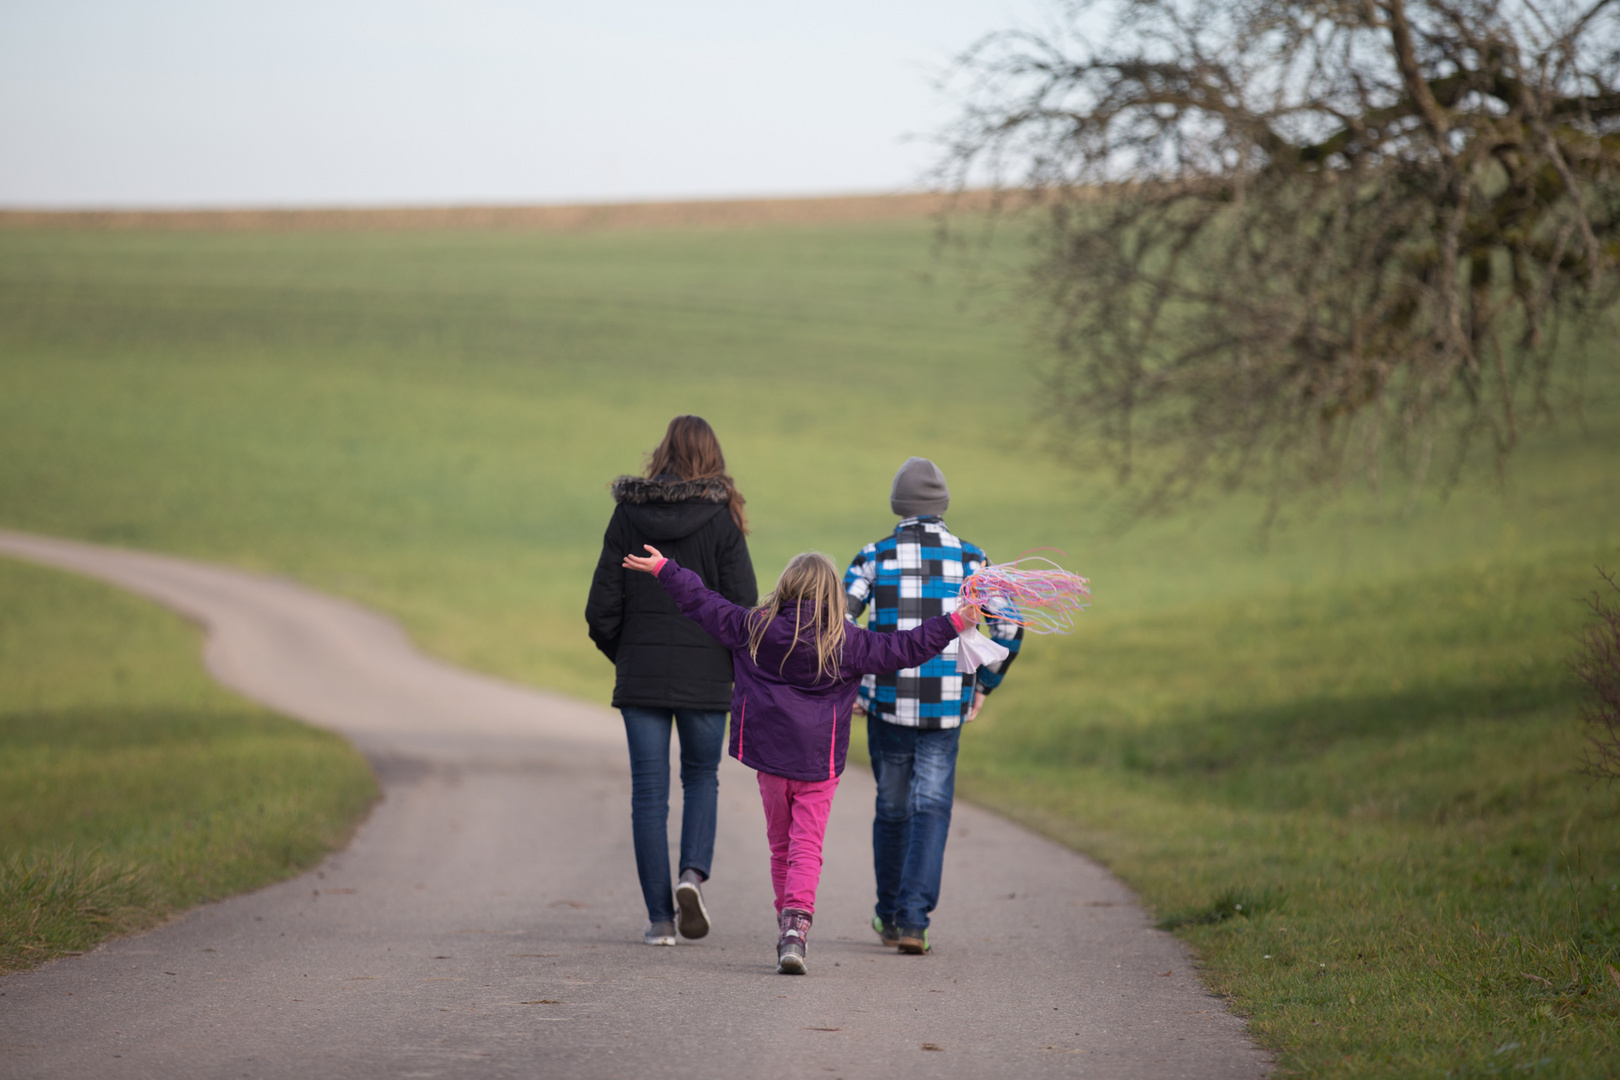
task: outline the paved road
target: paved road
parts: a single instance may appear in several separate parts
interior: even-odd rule
[[[871,776],[852,767],[835,804],[807,978],[779,976],[762,815],[751,773],[729,760],[724,768],[715,876],[706,892],[717,929],[705,940],[671,949],[644,947],[628,820],[628,772],[616,713],[459,670],[418,653],[394,624],[362,608],[275,578],[169,558],[0,531],[0,551],[111,581],[182,612],[207,627],[206,663],[220,681],[276,709],[346,734],[371,757],[386,795],[351,846],[301,878],[198,910],[161,929],[0,980],[0,1077],[700,1077],[821,1078],[1261,1077],[1268,1066],[1238,1021],[1202,990],[1178,941],[1153,929],[1126,889],[1095,863],[980,810],[958,805],[930,957],[899,957],[869,933]]]

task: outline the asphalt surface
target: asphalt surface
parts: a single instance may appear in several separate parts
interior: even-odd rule
[[[844,777],[831,819],[807,977],[774,973],[774,921],[762,814],[752,773],[728,759],[723,771],[715,875],[704,891],[716,929],[704,940],[661,949],[640,944],[643,918],[630,841],[628,764],[615,712],[456,669],[417,652],[393,623],[363,608],[276,578],[165,557],[0,531],[0,552],[100,578],[157,600],[207,627],[206,664],[220,682],[280,711],[346,734],[372,759],[386,794],[350,847],[300,878],[196,910],[162,928],[0,980],[0,1077],[702,1077],[819,1078],[1262,1077],[1269,1066],[1236,1018],[1201,988],[1183,945],[1153,927],[1127,890],[1096,863],[974,807],[957,804],[930,956],[910,958],[881,947],[870,930],[872,777],[853,766]]]

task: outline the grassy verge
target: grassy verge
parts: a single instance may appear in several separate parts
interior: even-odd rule
[[[1289,1071],[1314,1076],[1608,1075],[1620,1032],[1620,794],[1573,774],[1581,737],[1569,718],[1575,691],[1563,667],[1571,602],[1590,582],[1557,559],[1546,565],[1464,571],[1356,588],[1301,591],[1142,620],[1101,617],[1083,630],[1068,663],[1042,652],[1031,656],[1030,687],[970,734],[962,780],[964,793],[1105,859],[1152,901],[1165,922],[1197,946],[1215,987],[1231,995]]]
[[[272,882],[307,867],[345,840],[376,794],[366,762],[339,738],[269,714],[218,689],[201,669],[197,634],[177,618],[114,590],[54,572],[0,560],[0,974],[84,949],[113,934],[146,928],[187,907]]]
[[[1594,358],[1582,424],[1529,433],[1502,486],[1481,466],[1450,499],[1355,493],[1317,515],[1294,514],[1258,544],[1259,505],[1241,498],[1125,529],[1101,479],[1049,466],[1027,429],[1035,394],[1017,323],[994,298],[963,308],[961,285],[931,283],[927,224],[898,222],[839,227],[588,234],[232,235],[3,233],[0,251],[0,522],[275,569],[395,612],[427,648],[466,664],[605,701],[611,673],[585,640],[580,613],[615,473],[634,470],[673,412],[700,412],[716,424],[749,503],[762,585],[793,552],[816,547],[842,559],[892,526],[886,502],[891,472],[910,453],[934,457],[952,481],[951,525],[1000,557],[1055,543],[1094,581],[1098,604],[1073,638],[1034,641],[965,744],[963,792],[1106,860],[1201,951],[1207,972],[1291,1070],[1324,1075],[1600,1075],[1620,1050],[1612,929],[1620,793],[1580,778],[1572,690],[1561,666],[1597,561],[1620,562],[1620,390],[1610,360]]]

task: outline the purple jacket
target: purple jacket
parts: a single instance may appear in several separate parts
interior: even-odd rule
[[[791,779],[811,781],[835,778],[844,770],[850,733],[852,708],[862,676],[916,667],[938,654],[958,633],[950,616],[935,616],[908,632],[879,633],[848,624],[837,679],[817,678],[814,642],[803,638],[795,647],[793,610],[785,608],[767,629],[758,650],[758,664],[748,655],[748,610],[705,587],[698,575],[667,559],[656,575],[682,611],[731,652],[735,671],[729,753],[751,769]]]

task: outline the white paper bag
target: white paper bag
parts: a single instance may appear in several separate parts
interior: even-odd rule
[[[969,628],[958,637],[958,652],[955,670],[959,673],[972,673],[984,664],[998,662],[1008,657],[1009,652],[1008,648],[984,636],[975,628]]]

